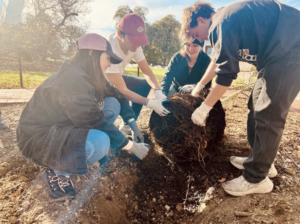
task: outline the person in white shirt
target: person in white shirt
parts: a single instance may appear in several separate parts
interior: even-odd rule
[[[155,77],[144,56],[141,46],[150,44],[145,33],[145,25],[141,17],[135,14],[127,14],[120,20],[117,31],[109,36],[109,41],[115,54],[124,60],[119,64],[113,65],[107,69],[105,73],[109,81],[124,95],[131,101],[132,108],[137,118],[143,105],[145,105],[152,109],[161,116],[165,116],[171,112],[163,106],[163,102],[169,102],[170,101],[165,99],[167,98],[162,92]],[[123,75],[126,66],[131,62],[132,59],[138,64],[146,79],[130,75]],[[129,125],[124,123],[119,130],[130,136],[131,132]],[[146,99],[149,93],[152,87],[155,93],[155,100]]]

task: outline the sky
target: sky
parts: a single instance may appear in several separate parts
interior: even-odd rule
[[[196,0],[94,0],[90,5],[91,11],[85,18],[90,24],[87,32],[94,32],[102,35],[107,38],[110,34],[114,32],[114,28],[115,22],[113,19],[114,14],[120,5],[128,5],[132,9],[137,6],[144,6],[148,8],[150,13],[146,16],[147,22],[151,24],[169,14],[174,15],[177,20],[181,21],[182,12],[184,8],[188,7],[193,4]],[[239,0],[210,0],[211,4],[216,10],[222,6],[226,6]],[[281,0],[280,2],[294,7],[300,10],[300,0]]]

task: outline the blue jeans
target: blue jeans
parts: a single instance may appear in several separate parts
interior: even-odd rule
[[[109,149],[110,145],[110,140],[107,134],[99,130],[91,129],[90,130],[88,134],[85,146],[86,152],[87,164],[90,165],[98,161],[104,157],[107,153]],[[109,123],[114,123],[114,122],[117,118],[120,112],[121,108],[120,104],[116,98],[112,97],[108,97],[104,99],[103,113],[104,112],[105,117]],[[71,175],[69,173],[65,172],[61,172],[57,170],[54,170],[57,175],[67,176]]]
[[[147,98],[148,95],[151,89],[151,87],[144,78],[137,77],[132,75],[125,75],[123,74],[122,76],[128,89],[146,98]],[[130,105],[136,116],[137,119],[139,115],[143,105],[131,102],[130,101]]]

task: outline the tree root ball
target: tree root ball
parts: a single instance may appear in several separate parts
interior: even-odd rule
[[[202,103],[209,92],[209,90],[202,90],[202,96],[196,98],[187,93],[178,93],[169,97],[172,103],[164,103],[165,107],[171,111],[172,113],[167,116],[162,117],[153,111],[150,118],[150,134],[152,139],[154,139],[155,143],[161,147],[162,152],[167,158],[173,162],[190,162],[194,160],[198,160],[204,166],[204,159],[213,154],[216,148],[217,144],[219,144],[223,137],[224,131],[226,125],[225,120],[225,112],[220,101],[216,103],[210,112],[206,122],[206,127],[201,127],[194,124],[191,119],[192,114],[195,110]]]

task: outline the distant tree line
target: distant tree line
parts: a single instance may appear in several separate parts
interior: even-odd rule
[[[90,12],[88,5],[92,0],[28,0],[26,3],[23,15],[23,19],[22,23],[10,27],[0,45],[0,49],[10,48],[12,49],[19,48],[24,49],[22,52],[24,59],[30,61],[34,55],[38,55],[43,60],[47,58],[60,58],[63,56],[70,56],[74,51],[76,46],[75,44],[77,39],[86,32],[89,24],[84,24],[80,23],[79,18],[84,16]]]
[[[25,60],[30,61],[38,59],[39,60],[62,58],[68,58],[76,51],[76,39],[88,31],[89,23],[82,24],[82,18],[90,12],[89,3],[94,0],[27,0],[23,16],[23,20],[20,24],[10,27],[7,32],[4,39],[0,43],[0,55],[7,54],[2,49],[22,49],[22,55]],[[113,17],[116,23],[116,27],[122,17],[129,13],[134,13],[139,15],[146,22],[146,33],[150,44],[143,47],[144,53],[149,63],[155,65],[167,65],[170,59],[174,53],[180,50],[180,43],[179,34],[180,24],[173,15],[169,15],[149,25],[146,17],[149,11],[147,7],[136,6],[133,10],[127,5],[123,5],[118,8]]]

